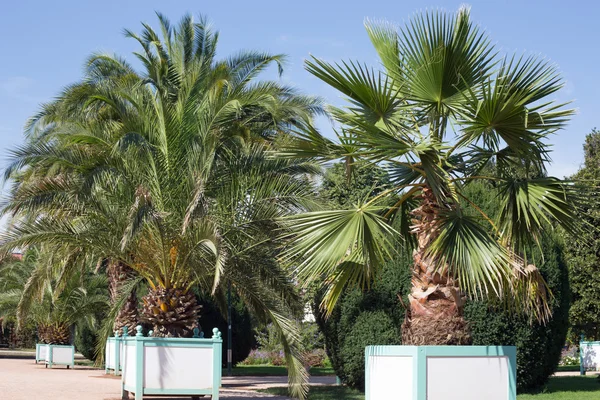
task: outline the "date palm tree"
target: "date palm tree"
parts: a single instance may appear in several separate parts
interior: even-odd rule
[[[73,275],[66,281],[61,282],[57,277],[56,259],[49,251],[32,248],[26,251],[22,259],[14,258],[6,261],[0,268],[0,314],[4,317],[9,316],[16,319],[18,330],[28,321],[34,323],[37,327],[39,339],[42,343],[57,344],[70,344],[73,325],[80,323],[94,323],[96,313],[108,304],[106,276],[90,274],[89,268],[83,272]]]
[[[402,333],[403,344],[469,344],[470,334],[462,314],[465,297],[498,299],[500,304],[522,310],[543,322],[549,315],[548,300],[551,295],[537,269],[526,260],[548,223],[576,232],[575,207],[579,199],[576,185],[546,175],[545,165],[549,160],[548,137],[563,127],[574,111],[549,98],[564,85],[555,67],[534,57],[500,55],[485,33],[472,22],[467,7],[454,14],[436,11],[418,14],[399,30],[389,23],[367,22],[365,27],[385,70],[379,72],[354,61],[331,64],[315,57],[305,63],[307,71],[342,93],[350,103],[346,108],[330,107],[330,111],[339,127],[337,144],[308,126],[298,131],[295,140],[279,153],[288,157],[317,157],[323,160],[345,159],[349,167],[358,160],[387,167],[393,188],[348,209],[305,213],[288,219],[291,240],[286,256],[297,264],[296,275],[307,284],[324,278],[328,291],[322,305],[330,311],[346,285],[367,285],[376,278],[380,265],[399,249],[414,246],[412,288]],[[497,188],[503,206],[498,215],[488,215],[463,190],[470,182],[486,180]],[[465,212],[466,207],[478,210],[478,218]],[[399,198],[390,209],[387,202],[395,195]]]
[[[72,249],[81,249],[90,257],[95,256],[110,268],[129,269],[138,275],[132,282],[144,280],[148,287],[138,318],[153,326],[156,335],[187,336],[198,323],[199,309],[194,290],[212,294],[220,305],[225,302],[224,287],[230,285],[260,320],[272,322],[281,332],[295,395],[304,395],[306,376],[296,345],[299,339],[293,316],[299,304],[295,288],[277,259],[279,218],[310,207],[312,195],[311,186],[304,176],[317,170],[310,162],[273,159],[270,155],[276,139],[321,110],[319,99],[300,95],[294,89],[272,81],[259,81],[258,75],[271,65],[281,69],[285,56],[243,51],[222,61],[215,58],[218,36],[202,18],[198,23],[186,15],[176,27],[159,14],[161,37],[147,24],[140,35],[126,31],[143,49],[135,54],[144,67],[139,72],[117,56],[95,55],[90,58],[83,82],[67,88],[58,100],[48,105],[28,124],[28,143],[13,153],[13,162],[5,175],[15,182],[3,211],[15,216],[13,227],[3,238],[4,250],[36,243],[58,243]],[[131,284],[120,285],[122,294],[136,285]],[[132,308],[122,295],[118,305]]]

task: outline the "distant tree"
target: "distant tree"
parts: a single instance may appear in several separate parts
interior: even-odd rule
[[[327,169],[319,193],[320,197],[328,203],[332,203],[337,206],[348,207],[358,204],[369,198],[378,194],[390,186],[390,181],[387,173],[384,169],[373,164],[361,164],[353,166],[352,172],[349,176],[346,172],[347,166],[343,161],[332,165]]]
[[[600,231],[591,227],[600,228],[600,189],[597,184],[600,179],[600,131],[594,128],[591,133],[587,135],[584,147],[584,165],[572,178],[588,183],[590,192],[587,197],[587,201],[579,215],[585,222],[589,223],[590,228],[584,231],[582,241],[566,240],[569,269],[572,294],[572,303],[570,311],[571,333],[571,339],[575,339],[579,334],[583,334],[588,338],[600,341]]]

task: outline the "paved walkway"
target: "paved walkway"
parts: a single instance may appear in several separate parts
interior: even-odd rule
[[[14,359],[0,358],[0,399],[21,400],[83,400],[121,400],[120,393],[120,377],[105,375],[103,370],[79,366],[68,370],[64,367],[57,367],[49,369],[40,364],[36,365],[32,359]],[[223,387],[220,393],[220,398],[231,400],[259,399],[266,400],[290,400],[285,397],[268,395],[251,391],[259,389],[276,386],[286,386],[288,377],[223,377]],[[335,377],[312,377],[311,384],[319,385],[335,383]],[[153,400],[162,400],[158,397],[152,397]],[[177,400],[171,396],[168,400]],[[181,399],[189,400],[190,396]]]

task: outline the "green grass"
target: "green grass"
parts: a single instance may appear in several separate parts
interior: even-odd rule
[[[522,394],[517,396],[518,400],[600,400],[600,383],[595,376],[587,376],[585,377],[557,377],[551,378],[546,388],[539,393],[535,394]],[[364,400],[364,394],[345,387],[335,386],[312,386],[309,393],[308,400]],[[287,388],[270,388],[262,391],[263,392],[278,395],[287,395]]]
[[[287,376],[287,370],[284,366],[261,365],[238,365],[232,369],[232,376]],[[335,374],[332,368],[313,367],[309,372],[313,376],[336,375]],[[223,369],[222,374],[227,377],[227,369]]]
[[[341,386],[312,386],[308,396],[308,400],[364,400],[364,395],[357,391]],[[276,387],[258,391],[276,395],[287,396],[288,394],[287,388],[281,387]]]
[[[575,376],[573,377],[555,377],[551,378],[546,388],[541,393],[535,394],[524,394],[517,396],[518,400],[596,400],[600,399],[600,382],[596,376]]]
[[[558,372],[567,372],[580,371],[580,366],[578,365],[567,365],[563,366],[558,366],[557,369]]]

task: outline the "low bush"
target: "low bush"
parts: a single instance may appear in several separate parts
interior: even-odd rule
[[[97,356],[95,351],[96,343],[98,337],[95,331],[89,328],[86,324],[82,324],[82,326],[78,326],[75,331],[74,342],[75,349],[83,355],[87,359],[92,361],[96,361]]]
[[[342,296],[330,317],[326,318],[319,308],[321,296],[317,294],[314,307],[316,320],[321,330],[324,334],[327,353],[337,376],[347,385],[364,390],[364,350],[367,345],[387,345],[400,344],[401,338],[400,329],[405,313],[397,296],[404,296],[405,305],[410,283],[410,271],[407,267],[409,260],[409,255],[402,255],[397,259],[385,265],[379,278],[369,291],[363,292],[358,289],[348,290]]]

